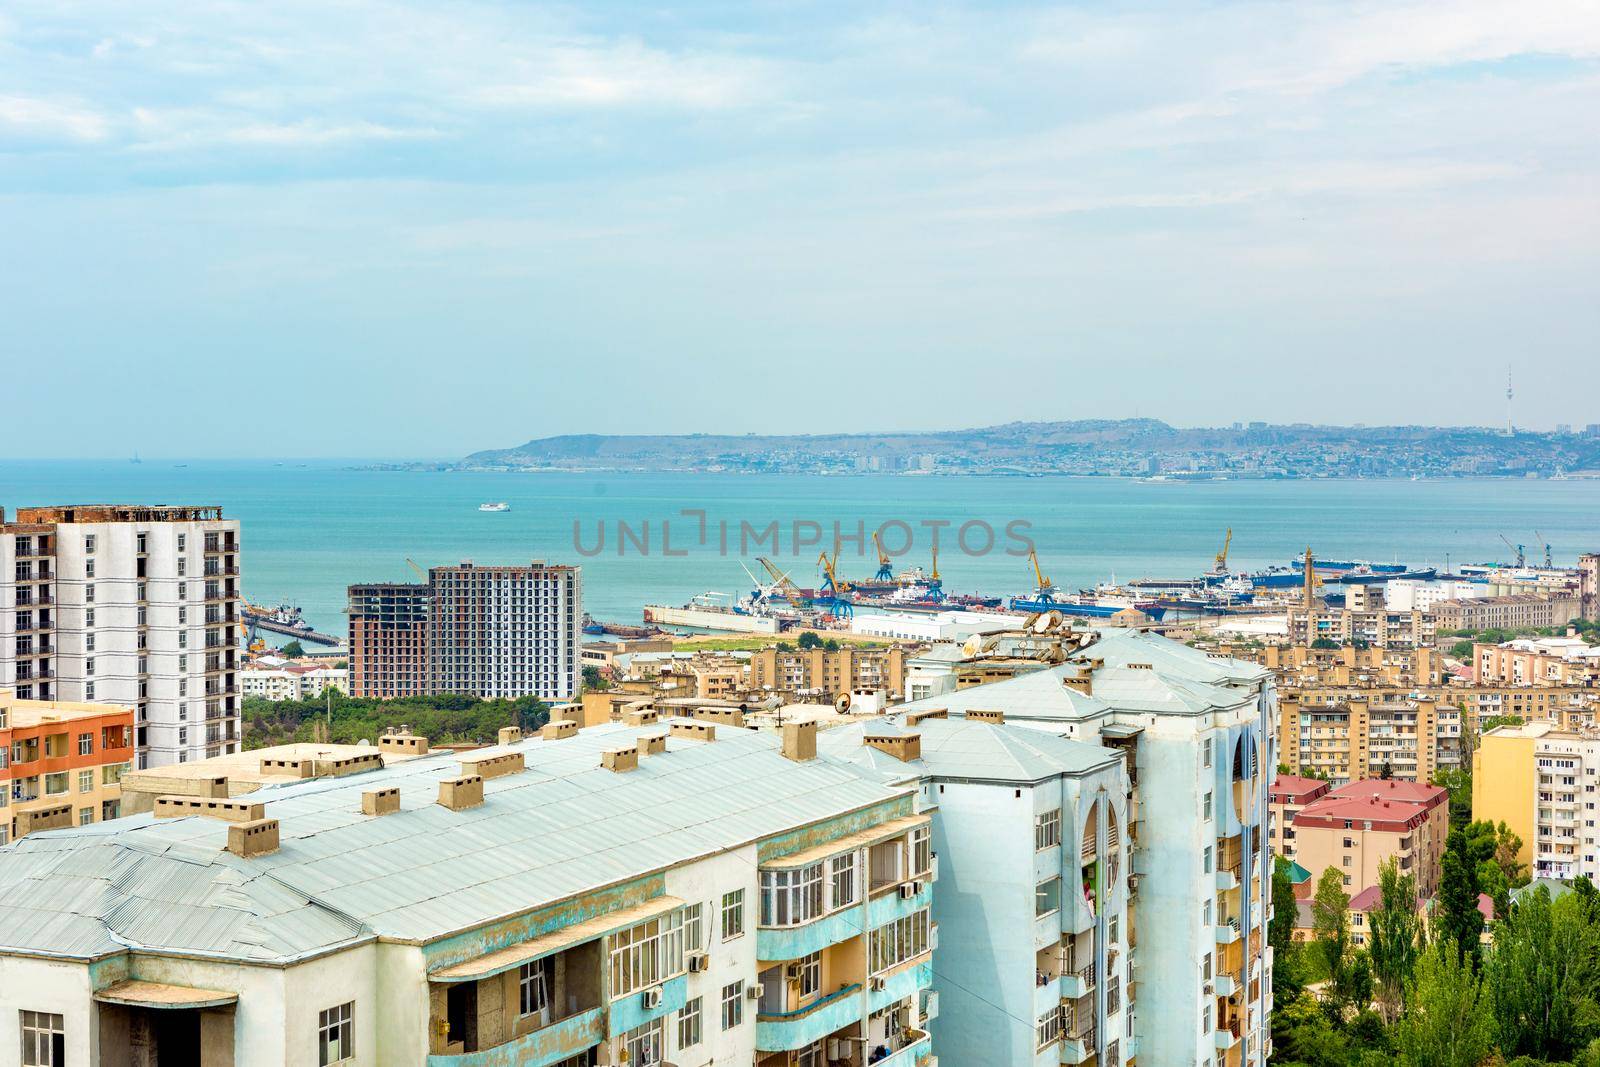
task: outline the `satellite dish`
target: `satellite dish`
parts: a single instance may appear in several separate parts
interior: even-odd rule
[[[850,694],[846,693],[842,693],[836,698],[835,705],[836,710],[842,714],[848,712],[852,703],[852,698]]]
[[[982,639],[980,651],[985,652],[993,651],[999,644],[999,637],[992,635]]]
[[[975,633],[965,641],[962,646],[963,655],[970,658],[979,654],[983,649],[983,642]]]
[[[1027,615],[1023,622],[1023,630],[1032,630],[1036,622],[1040,616],[1039,612],[1034,612]]]
[[[1043,634],[1049,631],[1053,624],[1050,616],[1053,612],[1049,614],[1042,614],[1034,616],[1028,628],[1033,634]]]
[[[1059,610],[1053,609],[1046,613],[1046,617],[1050,629],[1055,629],[1060,627],[1064,619],[1063,615]]]

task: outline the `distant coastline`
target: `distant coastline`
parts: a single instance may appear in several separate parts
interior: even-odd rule
[[[1182,481],[1360,478],[1600,478],[1600,425],[1546,432],[1476,427],[1380,427],[1253,423],[1211,428],[1177,428],[1152,418],[1020,423],[953,431],[811,435],[565,435],[535,439],[511,448],[479,451],[455,461],[371,465],[362,469],[538,473],[724,473],[953,475],[994,477],[1103,476]]]

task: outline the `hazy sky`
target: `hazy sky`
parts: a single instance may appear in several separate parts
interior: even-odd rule
[[[1254,419],[1342,422],[1503,422],[1506,366],[1514,362],[1520,424],[1600,421],[1600,7],[1592,1],[1050,6],[769,2],[606,4],[6,0],[0,27],[0,455],[453,455],[551,433],[945,428],[1023,419],[1148,415],[1191,426]]]

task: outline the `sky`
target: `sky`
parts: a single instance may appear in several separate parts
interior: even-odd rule
[[[1519,426],[1594,423],[1600,360],[1600,7],[1593,0],[1051,5],[766,1],[551,6],[528,2],[6,0],[0,22],[0,456],[451,456],[567,432],[812,432],[957,428],[1018,420],[1150,416],[1185,426],[1244,420],[1502,425],[1509,368]]]

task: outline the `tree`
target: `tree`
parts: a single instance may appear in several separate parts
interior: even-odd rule
[[[1543,886],[1522,897],[1504,922],[1497,923],[1494,944],[1486,956],[1483,977],[1496,1024],[1502,1054],[1525,1054],[1551,1060],[1566,1060],[1596,1035],[1600,1011],[1595,1002],[1596,957],[1600,950],[1596,929],[1587,922],[1585,903],[1574,893],[1553,901]]]
[[[604,691],[611,688],[610,680],[606,677],[598,666],[592,665],[586,665],[582,669],[583,689],[593,691]]]
[[[1407,985],[1405,999],[1407,1009],[1393,1029],[1396,1048],[1403,1067],[1479,1067],[1491,1052],[1494,1024],[1471,967],[1446,943],[1436,942],[1418,957],[1413,978]]]
[[[1400,874],[1397,859],[1391,858],[1381,865],[1379,872],[1379,904],[1369,913],[1370,953],[1381,1014],[1386,1023],[1392,1023],[1399,1015],[1406,984],[1411,979],[1420,947],[1421,924],[1417,906],[1416,880],[1413,874]]]
[[[1268,927],[1268,939],[1275,952],[1275,957],[1280,959],[1290,951],[1297,905],[1290,873],[1290,862],[1281,856],[1275,856],[1272,875],[1271,896],[1273,915]]]
[[[811,631],[805,631],[800,634],[797,641],[798,647],[803,650],[809,650],[818,648],[823,645],[823,640],[815,633]]]
[[[304,649],[300,641],[296,640],[291,640],[279,650],[279,654],[283,657],[289,659],[301,658],[305,655]]]
[[[1349,952],[1349,936],[1347,924],[1349,897],[1342,888],[1343,877],[1339,869],[1330,867],[1320,877],[1312,900],[1313,928],[1316,950],[1320,953],[1328,978],[1328,987],[1336,1016],[1342,1015],[1344,1006],[1352,1002],[1360,1003],[1361,985],[1370,986],[1370,971],[1364,976],[1356,968]]]
[[[1513,888],[1526,884],[1529,880],[1526,867],[1519,858],[1523,845],[1522,839],[1503,822],[1497,824],[1485,820],[1471,823],[1465,828],[1469,841],[1469,850],[1477,864],[1492,863],[1500,868],[1505,882]],[[1480,885],[1480,892],[1488,892],[1487,888]]]
[[[1448,794],[1449,814],[1449,825],[1452,830],[1466,827],[1471,822],[1471,809],[1472,777],[1470,771],[1463,768],[1438,769],[1430,780],[1431,784],[1447,789]],[[1465,734],[1462,743],[1466,744]],[[1463,760],[1468,758],[1464,753]]]
[[[1469,840],[1465,830],[1457,829],[1448,834],[1441,867],[1441,878],[1437,900],[1438,914],[1436,928],[1439,938],[1447,944],[1453,944],[1458,957],[1468,955],[1476,958],[1484,919],[1477,906],[1478,890],[1476,864],[1469,853]]]
[[[1336,650],[1341,647],[1339,643],[1328,638],[1322,637],[1314,639],[1310,646],[1312,649],[1331,650]]]

